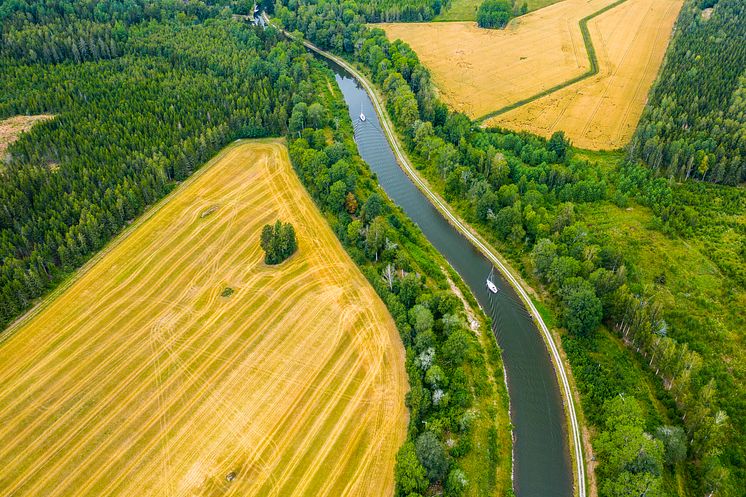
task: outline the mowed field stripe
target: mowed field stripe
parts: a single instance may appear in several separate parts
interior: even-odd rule
[[[152,302],[151,307],[141,309],[141,314],[145,314],[161,302],[146,298],[125,300],[123,304],[130,304],[122,308],[122,296],[132,291],[131,283],[138,273],[133,268],[139,263],[135,258],[126,268],[130,275],[127,279],[115,285],[112,279],[97,277],[96,282],[100,294],[106,297],[104,307],[92,306],[70,320],[59,329],[47,322],[41,321],[38,326],[48,332],[38,338],[42,340],[51,340],[50,347],[37,347],[32,355],[23,358],[16,375],[23,374],[39,383],[44,381],[56,371],[48,367],[55,357],[54,353],[60,350],[68,350],[82,354],[82,344],[88,341],[94,341],[106,333],[106,327],[100,327],[98,336],[81,333],[81,326],[93,326],[104,318],[104,313],[109,313],[106,317],[107,321],[119,315],[128,315],[133,309],[141,307],[142,302]],[[151,294],[157,295],[168,288],[169,280],[178,272],[188,269],[182,266],[197,247],[186,238],[173,249],[160,263],[167,269],[156,281],[150,282]],[[7,381],[14,371],[3,371],[9,376],[0,378],[5,388],[0,391],[0,397],[13,394],[7,391],[15,386],[20,393],[26,386]],[[157,252],[152,244],[144,248],[149,252],[148,266]],[[77,357],[73,355],[67,355],[68,363],[76,363]],[[46,371],[47,377],[36,375],[40,371]],[[219,229],[222,225],[212,225],[213,230]],[[212,231],[201,235],[207,237],[212,236]],[[183,249],[191,245],[193,249],[187,252]],[[206,224],[197,229],[201,230],[211,225]],[[31,368],[24,370],[23,362]],[[5,413],[3,409],[0,413],[0,420]],[[128,242],[139,243],[137,238]],[[132,237],[138,236],[136,231]],[[73,329],[77,333],[69,333]],[[172,241],[166,240],[167,245]]]
[[[126,382],[122,382],[118,369],[111,368],[111,364],[106,362],[106,357],[129,357],[121,352],[125,349],[129,349],[138,336],[133,334],[132,342],[126,342],[120,345],[114,350],[103,350],[100,356],[92,356],[88,362],[79,362],[74,354],[67,364],[73,363],[76,369],[72,371],[58,370],[58,376],[59,380],[74,378],[76,373],[80,370],[89,370],[89,375],[81,379],[85,380],[97,377],[104,371],[108,371],[111,378],[116,380],[120,384],[120,388],[126,388]],[[140,299],[134,299],[133,307],[141,307],[142,311],[136,316],[151,316],[154,307],[162,303],[162,301],[147,299],[153,302],[150,306],[140,306]],[[49,396],[62,387],[59,383],[53,383],[44,388]],[[96,322],[102,321],[106,322],[114,317],[107,315],[105,320],[100,317],[94,315],[88,321],[93,327]],[[134,371],[130,376],[139,374],[148,366],[144,363],[140,368]],[[37,426],[32,424],[23,432],[17,434],[17,438],[25,435],[27,431]],[[13,441],[1,440],[5,446],[13,446]],[[43,402],[45,398],[35,395],[36,402]],[[69,412],[78,406],[68,406],[64,411]],[[47,410],[55,410],[59,405],[47,406]],[[96,368],[90,369],[90,363],[100,365]],[[189,269],[176,266],[176,270],[184,270]],[[59,419],[58,424],[64,423],[64,419]],[[84,332],[87,328],[83,326],[81,331]],[[42,422],[41,418],[37,418],[38,423]],[[129,358],[136,361],[137,358]]]
[[[20,325],[0,347],[0,441],[1,487],[15,495],[191,495],[218,491],[227,495],[259,495],[263,486],[278,495],[315,495],[315,488],[345,488],[343,495],[363,495],[368,488],[381,489],[380,495],[393,495],[393,461],[406,432],[406,410],[402,402],[407,389],[403,351],[395,326],[381,301],[342,248],[293,173],[283,144],[269,141],[235,144],[103,256],[52,302]],[[293,223],[299,236],[299,252],[279,267],[266,267],[257,241],[262,225],[279,218]],[[344,467],[355,467],[366,476],[349,483]],[[227,286],[235,290],[229,298],[220,295]],[[298,487],[298,474],[312,483]],[[294,460],[292,469],[280,462]]]
[[[131,381],[136,377],[142,374],[151,365],[146,361],[141,361],[136,358],[131,358],[131,362],[137,363],[141,363],[141,366],[128,375],[123,381],[120,375],[122,371],[108,369],[105,360],[100,362],[99,370],[94,370],[90,376],[97,377],[103,369],[109,372],[107,376],[114,380],[118,388],[113,394],[117,394],[128,389]],[[107,407],[103,405],[96,411],[92,412],[78,424],[81,430],[84,428],[88,429],[87,425],[93,417],[97,415]],[[67,446],[69,438],[59,439],[52,450],[59,450],[63,448],[67,450],[76,448]],[[141,382],[138,389],[131,390],[125,401],[129,400],[146,388],[147,383]],[[59,417],[54,427],[65,427],[68,420],[66,416]],[[106,353],[105,355],[122,355],[123,350],[118,349],[113,352]],[[147,316],[155,305],[147,307],[143,314]],[[37,466],[43,464],[45,460],[37,460]],[[45,440],[39,437],[36,442],[40,443]],[[54,453],[47,448],[47,452],[50,456]],[[79,369],[85,369],[87,365],[81,365]],[[99,423],[105,422],[107,418],[102,418]],[[66,412],[71,416],[72,408]],[[54,406],[49,408],[50,411],[54,411]],[[152,320],[147,325],[152,326]],[[123,368],[128,365],[124,363]],[[75,436],[74,432],[70,437]],[[95,429],[90,431],[95,433]],[[70,375],[74,377],[74,373]],[[243,238],[236,238],[239,240]]]

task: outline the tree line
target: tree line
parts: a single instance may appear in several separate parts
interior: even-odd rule
[[[742,43],[746,35],[746,4],[740,0],[726,0],[712,1],[686,0],[677,23],[674,36],[659,77],[650,93],[649,100],[629,148],[629,157],[641,160],[664,175],[681,179],[695,179],[733,185],[746,182],[746,140],[743,133],[746,128],[746,43]],[[708,13],[703,12],[705,8],[713,9]]]
[[[514,15],[514,8],[513,3],[509,0],[484,0],[478,8],[476,18],[478,26],[484,28],[504,28]],[[524,4],[526,10],[528,5]]]
[[[633,163],[616,175],[606,175],[597,165],[573,157],[570,145],[561,133],[548,140],[527,134],[478,129],[465,115],[451,112],[435,97],[427,70],[419,62],[415,53],[402,41],[389,41],[383,32],[337,16],[334,0],[322,0],[300,4],[291,0],[277,7],[276,15],[287,29],[300,31],[314,43],[364,65],[372,80],[383,90],[386,105],[410,153],[436,188],[468,219],[517,258],[522,254],[530,254],[528,271],[535,271],[557,306],[561,323],[574,338],[591,337],[602,322],[617,332],[658,376],[665,396],[671,396],[674,408],[681,415],[689,446],[687,467],[701,492],[730,492],[739,485],[727,477],[729,465],[721,458],[725,441],[734,444],[729,450],[737,450],[738,441],[729,438],[729,425],[716,386],[701,367],[701,356],[673,338],[662,317],[660,305],[642,291],[634,278],[635,270],[621,251],[601,232],[594,231],[577,218],[575,204],[610,201],[623,206],[632,198],[639,198],[653,207],[662,224],[672,231],[691,229],[692,212],[666,180],[649,176],[631,181],[640,171]],[[589,409],[601,413],[605,401],[621,392],[612,387],[601,397],[592,397]],[[600,470],[600,479],[618,480],[621,476]],[[661,472],[651,471],[656,488],[661,488]]]

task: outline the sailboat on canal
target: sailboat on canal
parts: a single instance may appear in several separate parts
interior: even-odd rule
[[[494,266],[490,272],[486,281],[486,285],[489,291],[494,294],[497,294],[499,290],[495,284],[493,283],[492,278],[494,270]]]

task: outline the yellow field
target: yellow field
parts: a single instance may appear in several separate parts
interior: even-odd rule
[[[650,88],[656,77],[666,51],[674,23],[684,0],[628,0],[627,2],[589,21],[588,25],[599,61],[599,74],[491,119],[486,123],[512,129],[525,130],[548,137],[555,131],[564,130],[576,146],[594,150],[623,148],[631,139],[645,105]]]
[[[393,495],[394,456],[406,434],[404,351],[394,324],[385,307],[339,243],[290,168],[286,149],[281,142],[252,142],[231,146],[119,241],[54,300],[11,330],[0,348],[0,494],[19,496],[177,496],[181,495],[330,496]],[[258,237],[262,226],[279,218],[293,223],[298,235],[299,251],[279,267],[265,267]],[[227,286],[235,290],[231,296],[221,296]]]
[[[538,94],[588,71],[589,63],[579,24],[580,20],[615,2],[617,0],[565,0],[516,19],[504,30],[484,30],[469,22],[463,23],[391,24],[381,25],[390,38],[400,38],[412,46],[429,69],[444,101],[454,108],[476,118]],[[641,114],[648,91],[656,75],[666,49],[672,28],[684,0],[628,0],[592,19],[588,24],[599,61],[599,73],[594,77],[492,119],[487,124],[527,130],[546,136],[561,128],[579,146],[593,148],[614,148],[627,141]]]

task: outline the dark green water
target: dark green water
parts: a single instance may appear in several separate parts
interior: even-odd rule
[[[382,129],[372,103],[366,92],[348,72],[332,62],[322,58],[331,68],[344,95],[355,130],[355,138],[360,154],[376,174],[383,189],[421,229],[430,242],[441,252],[468,285],[483,309],[493,320],[493,331],[502,350],[511,404],[511,417],[514,428],[514,489],[518,497],[571,497],[573,481],[564,413],[560,391],[549,355],[539,331],[512,287],[495,272],[493,280],[500,290],[497,295],[490,293],[485,284],[492,267],[490,262],[484,257],[437,211],[398,165]],[[363,123],[359,117],[361,109],[367,120]]]

